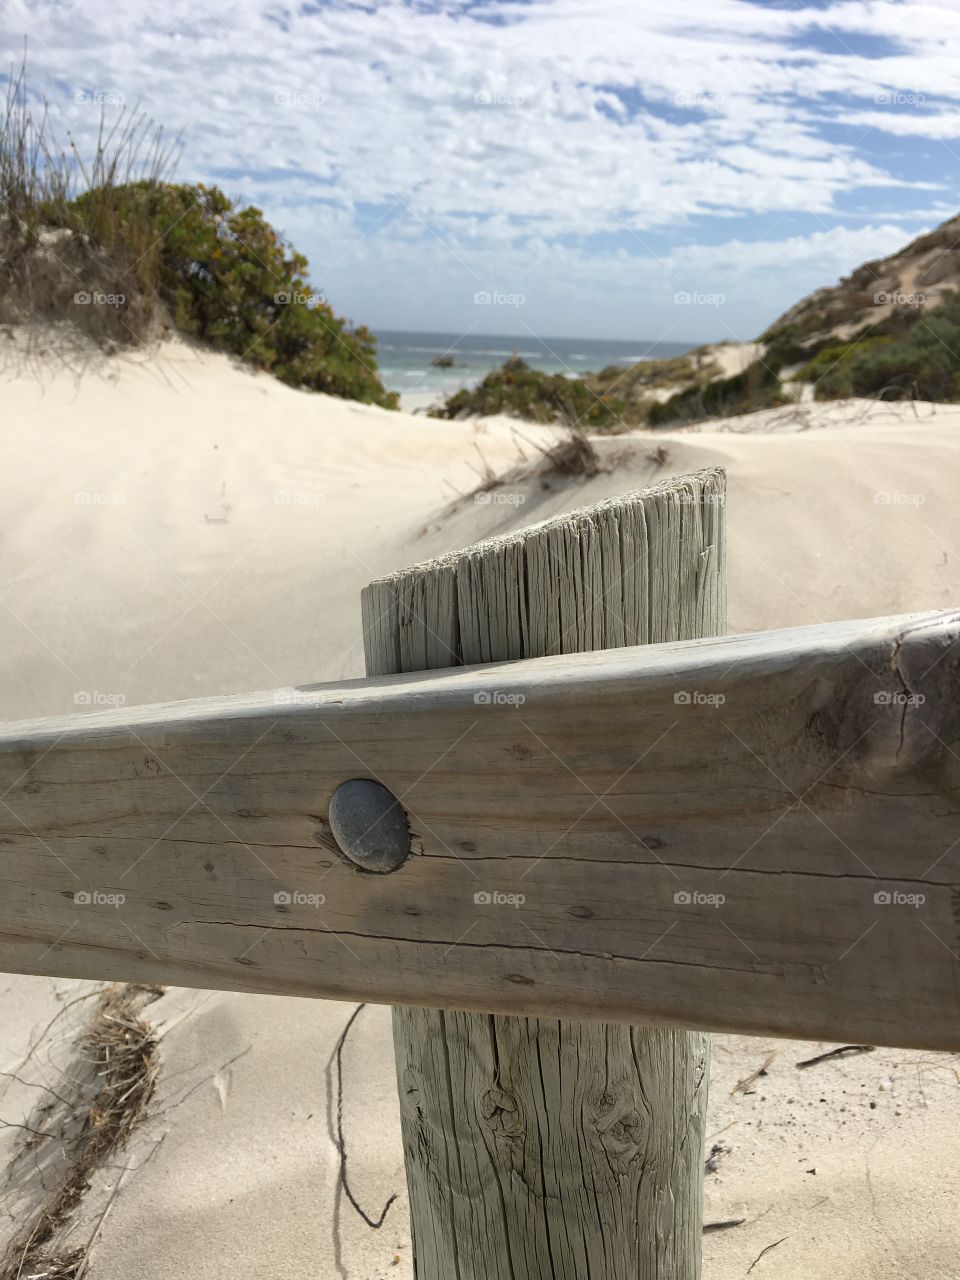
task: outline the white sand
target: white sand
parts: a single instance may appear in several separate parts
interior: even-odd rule
[[[589,482],[522,483],[449,508],[454,491],[471,489],[483,456],[499,470],[517,462],[517,439],[509,423],[462,424],[389,413],[297,392],[174,344],[156,361],[125,360],[76,384],[64,374],[0,381],[4,468],[0,481],[4,526],[0,620],[4,718],[72,712],[77,694],[132,703],[361,675],[358,592],[375,575],[675,472],[720,462],[730,470],[730,629],[736,631],[958,604],[960,408],[846,405],[779,411],[681,433],[635,433],[601,442],[608,470]],[[163,1072],[151,1114],[122,1158],[128,1169],[90,1257],[94,1280],[184,1280],[411,1276],[404,1195],[372,1233],[338,1197],[327,1060],[353,1006],[172,989],[146,1013],[161,1028]],[[753,1277],[953,1279],[960,1250],[960,1087],[951,1057],[887,1050],[801,1072],[793,1063],[817,1051],[809,1045],[716,1036],[709,1132],[730,1148],[707,1180],[708,1220],[744,1216],[745,1226],[705,1237],[707,1280],[741,1277],[763,1248],[785,1237],[750,1272]],[[403,1181],[387,1010],[367,1008],[347,1047],[346,1122],[352,1181],[365,1207],[375,1214]],[[70,1008],[21,1072],[26,1050],[58,1008],[90,985],[8,976],[0,981],[0,1069],[52,1084],[69,1063],[69,1035],[87,1006]],[[74,1236],[85,1241],[122,1173],[116,1167],[99,1174]],[[21,1122],[38,1091],[1,1077],[0,1119]],[[0,1200],[0,1238],[16,1229],[8,1220],[30,1188],[8,1184]],[[729,1092],[775,1048],[778,1058],[748,1096]],[[11,1163],[24,1132],[0,1130],[0,1162]]]
[[[730,342],[712,344],[704,349],[720,370],[719,377],[732,377],[744,371],[748,366],[756,361],[764,351],[763,343],[734,341]]]
[[[434,406],[443,403],[447,396],[436,391],[414,390],[400,393],[400,407],[405,413],[421,415]]]

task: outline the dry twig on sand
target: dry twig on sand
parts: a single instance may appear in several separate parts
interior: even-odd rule
[[[764,1248],[747,1270],[746,1274],[750,1274],[758,1263],[766,1253],[777,1247],[781,1243],[790,1238],[788,1235],[772,1243]]]
[[[845,1045],[804,1060],[798,1061],[795,1065],[801,1069],[808,1068],[832,1059],[872,1052],[876,1046],[860,1045]]]
[[[362,1003],[355,1008],[337,1042],[334,1052],[336,1067],[336,1090],[337,1094],[336,1117],[337,1142],[340,1158],[339,1182],[346,1196],[353,1208],[371,1229],[378,1230],[383,1226],[388,1211],[398,1197],[398,1193],[391,1194],[384,1206],[378,1218],[374,1219],[364,1210],[357,1200],[349,1184],[347,1173],[347,1153],[343,1122],[343,1073],[342,1054],[348,1035],[358,1016],[367,1005]]]
[[[775,1049],[769,1054],[761,1065],[753,1072],[743,1079],[738,1082],[730,1091],[731,1095],[741,1092],[745,1092],[760,1078],[766,1075],[768,1069],[778,1054]]]

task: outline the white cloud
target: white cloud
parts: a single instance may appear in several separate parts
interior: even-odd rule
[[[548,241],[497,247],[486,244],[443,246],[439,242],[425,267],[421,246],[374,238],[364,243],[362,257],[344,260],[319,276],[324,292],[335,299],[349,276],[360,314],[375,315],[385,296],[393,300],[404,323],[389,327],[546,335],[628,337],[674,341],[732,337],[748,340],[812,288],[831,284],[865,259],[886,256],[908,238],[903,225],[879,224],[850,228],[834,225],[807,236],[686,244],[658,255],[641,241],[605,254]],[[478,290],[525,297],[519,310],[474,307],[473,296]],[[676,304],[677,292],[723,298],[720,306]]]
[[[866,189],[898,189],[905,181],[890,164],[858,152],[855,132],[836,132],[831,118],[896,137],[955,138],[960,132],[960,88],[950,50],[960,31],[957,5],[872,0],[790,9],[731,0],[686,0],[672,11],[659,0],[537,0],[533,3],[351,3],[265,7],[253,0],[120,0],[94,8],[77,0],[7,0],[5,57],[15,61],[27,34],[33,83],[49,98],[53,116],[89,148],[95,133],[99,107],[75,95],[118,94],[185,135],[181,177],[208,180],[263,205],[311,257],[318,275],[334,271],[350,310],[367,305],[370,263],[380,272],[380,301],[371,318],[401,323],[405,293],[447,273],[515,275],[525,261],[563,270],[598,299],[614,298],[623,278],[668,281],[661,264],[696,258],[698,246],[679,247],[711,219],[754,218],[758,237],[780,218],[800,211],[837,223],[837,209]],[[817,269],[816,235],[773,243],[738,242],[742,270]],[[846,270],[870,253],[869,236],[892,233],[889,226],[829,233]],[[883,98],[913,93],[936,102],[927,115]],[[855,51],[863,35],[889,42],[889,52],[869,57]],[[675,246],[652,260],[645,246],[652,235]],[[828,53],[809,44],[830,31],[838,39]],[[568,306],[566,328],[579,317]]]
[[[902,113],[893,114],[880,110],[869,112],[853,112],[847,118],[847,123],[878,130],[901,137],[919,137],[940,141],[960,139],[960,112],[940,113],[916,111],[910,114]]]

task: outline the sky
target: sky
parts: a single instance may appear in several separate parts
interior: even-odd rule
[[[140,108],[182,141],[177,178],[218,183],[231,197],[256,204],[311,262],[311,283],[339,313],[374,328],[680,342],[754,338],[793,302],[960,211],[960,0],[468,0],[316,0],[300,4],[214,0],[3,0],[0,29],[4,69],[20,61],[26,38],[31,91],[46,102],[55,128],[91,150],[101,113]]]

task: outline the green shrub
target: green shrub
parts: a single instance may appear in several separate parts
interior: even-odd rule
[[[821,399],[852,397],[913,398],[934,401],[953,401],[960,398],[960,300],[956,294],[948,296],[937,308],[896,312],[885,320],[868,336],[824,348],[799,371],[798,378],[814,383],[816,398]]]
[[[23,67],[10,81],[0,131],[0,321],[27,327],[62,324],[104,347],[149,342],[167,317],[180,330],[257,366],[291,386],[395,408],[399,397],[385,390],[377,374],[375,336],[337,316],[325,299],[313,296],[306,282],[308,261],[273,230],[256,207],[239,208],[216,187],[169,182],[173,153],[142,115],[123,113],[110,129],[102,119],[96,152],[87,166],[72,147],[66,152],[50,139],[45,117],[33,118]],[[97,292],[121,300],[102,307],[77,302]]]
[[[831,344],[820,349],[797,373],[798,380],[815,383],[814,390],[817,398],[828,399],[845,398],[857,394],[854,388],[853,371],[854,358],[889,345],[891,341],[889,335],[875,334],[869,337]]]
[[[736,376],[714,380],[703,387],[693,387],[677,393],[665,401],[652,407],[649,413],[650,426],[687,423],[714,417],[734,416],[786,403],[776,369],[763,360],[758,360]]]
[[[597,430],[612,429],[622,425],[626,404],[624,400],[608,395],[597,395],[583,381],[533,370],[520,358],[512,357],[499,369],[492,371],[475,387],[459,391],[441,406],[430,410],[430,416],[449,419],[470,416],[506,414],[541,423],[561,422],[568,425]]]
[[[833,341],[829,338],[809,339],[801,340],[781,331],[767,346],[764,355],[764,362],[778,373],[785,368],[803,364],[808,361],[824,347]]]
[[[218,188],[151,181],[117,187],[110,192],[111,211],[122,242],[140,247],[144,239],[157,246],[156,289],[178,329],[255,364],[289,385],[396,408],[397,396],[385,391],[376,373],[375,337],[364,327],[351,328],[348,322],[336,316],[326,300],[313,295],[306,281],[308,262],[278,235],[256,207],[237,208]],[[101,217],[102,194],[91,190],[68,205],[67,216],[78,227]]]

